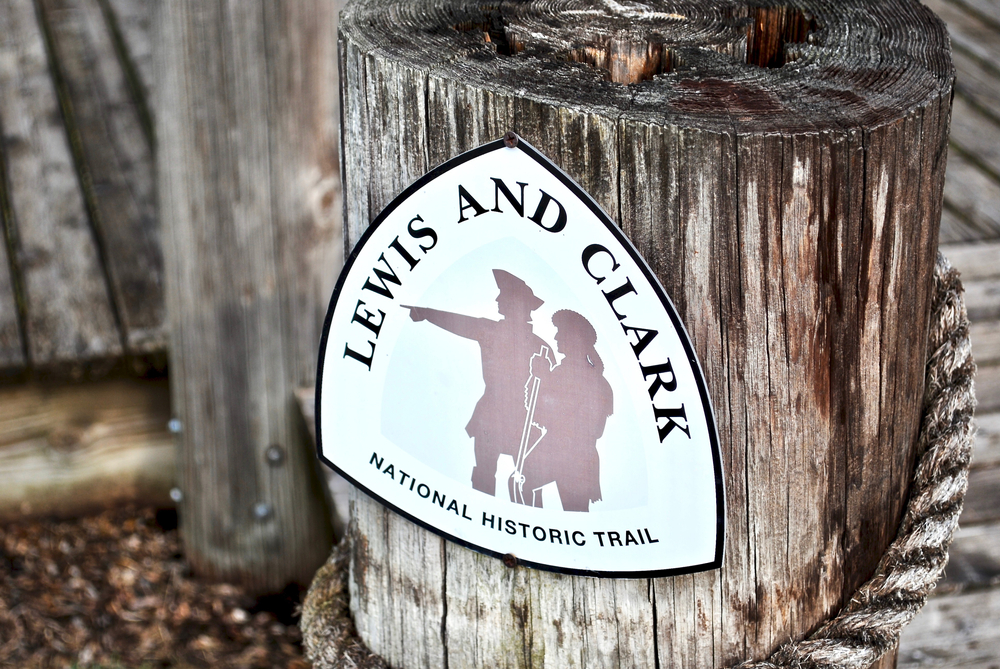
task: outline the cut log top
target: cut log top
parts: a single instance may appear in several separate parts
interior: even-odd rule
[[[831,2],[819,0],[795,3],[796,7],[759,7],[740,2],[561,0],[504,2],[491,9],[474,0],[379,0],[351,5],[344,13],[341,33],[361,49],[419,71],[494,91],[514,92],[542,102],[603,113],[613,109],[624,116],[689,127],[733,129],[739,132],[831,130],[875,126],[890,122],[950,91],[953,74],[946,28],[926,7],[909,0]]]

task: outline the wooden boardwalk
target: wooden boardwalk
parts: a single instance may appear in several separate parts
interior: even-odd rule
[[[162,424],[169,411],[163,380],[145,386],[132,378],[97,387],[39,389],[37,379],[142,375],[165,366],[167,333],[162,284],[163,264],[154,205],[151,22],[156,0],[0,0],[0,266],[0,476],[7,481],[30,470],[36,478],[71,477],[91,467],[95,456],[120,462],[126,442],[142,440],[147,467],[163,472],[172,458],[171,438]],[[950,27],[958,72],[941,238],[942,250],[963,273],[973,325],[973,349],[980,370],[977,379],[979,433],[966,507],[945,581],[905,633],[898,658],[901,667],[1000,667],[1000,0],[926,0]],[[128,397],[114,413],[107,408],[108,397]]]

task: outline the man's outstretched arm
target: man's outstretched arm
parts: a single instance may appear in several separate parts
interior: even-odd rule
[[[481,340],[486,329],[491,325],[495,325],[495,321],[430,308],[407,305],[400,305],[409,310],[411,319],[416,322],[425,320],[447,331],[462,337],[475,340]]]

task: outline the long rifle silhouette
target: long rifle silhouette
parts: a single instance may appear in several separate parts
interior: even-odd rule
[[[525,480],[523,472],[526,459],[547,434],[547,428],[534,424],[534,417],[540,386],[540,378],[532,372],[525,384],[526,406],[526,414],[514,473],[512,474],[514,483],[514,501],[526,505],[523,488]],[[538,353],[532,355],[531,362],[536,358],[544,358],[548,364],[548,347],[542,345]],[[540,433],[539,437],[528,447],[532,427],[537,427]],[[531,505],[534,506],[535,491],[533,489]]]

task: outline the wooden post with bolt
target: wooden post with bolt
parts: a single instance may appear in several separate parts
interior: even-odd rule
[[[179,420],[179,510],[186,555],[198,574],[239,582],[258,593],[277,592],[292,582],[306,585],[329,551],[332,540],[330,513],[316,461],[294,400],[294,389],[315,381],[315,358],[326,304],[342,255],[335,127],[336,83],[334,34],[335,0],[295,0],[278,4],[247,2],[224,5],[180,1],[161,8],[156,48],[158,179],[167,281],[167,304],[171,329],[170,372],[174,408]]]

